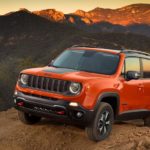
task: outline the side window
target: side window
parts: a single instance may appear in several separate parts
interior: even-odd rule
[[[143,77],[146,78],[150,78],[150,60],[148,59],[142,59],[143,65]]]
[[[125,66],[126,64],[125,69],[125,74],[129,71],[135,71],[140,72],[140,59],[135,57],[128,57],[127,59],[126,57]]]

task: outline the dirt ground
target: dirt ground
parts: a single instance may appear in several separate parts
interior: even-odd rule
[[[84,130],[78,127],[74,127],[69,125],[59,124],[46,119],[43,119],[40,123],[31,126],[22,124],[18,119],[16,110],[12,109],[4,112],[0,112],[0,150],[103,150],[107,149],[112,150],[150,150],[150,128],[143,126],[143,122],[139,120],[130,122],[126,122],[119,124],[114,125],[112,133],[109,138],[101,142],[96,143],[89,140],[86,136]]]

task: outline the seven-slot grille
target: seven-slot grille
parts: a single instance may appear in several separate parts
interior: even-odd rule
[[[29,87],[33,88],[47,91],[60,93],[64,93],[68,91],[68,86],[69,88],[70,82],[68,81],[62,80],[50,78],[39,76],[29,75],[27,86],[28,87]]]

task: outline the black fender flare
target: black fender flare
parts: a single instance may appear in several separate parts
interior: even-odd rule
[[[120,106],[120,97],[118,93],[116,92],[103,92],[105,93],[101,93],[98,98],[96,105],[95,103],[94,111],[97,111],[98,107],[99,107],[101,102],[104,98],[111,97],[115,97],[117,101],[117,108],[115,116],[117,116],[119,114]]]

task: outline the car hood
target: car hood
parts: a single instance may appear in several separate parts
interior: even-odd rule
[[[113,76],[108,75],[104,75],[100,74],[87,72],[83,71],[81,71],[70,69],[62,68],[48,67],[45,67],[41,68],[36,68],[28,69],[21,72],[24,73],[40,76],[43,76],[52,78],[56,78],[65,80],[69,80],[77,82],[81,82],[85,81],[99,78],[103,79],[104,78],[109,78]]]

